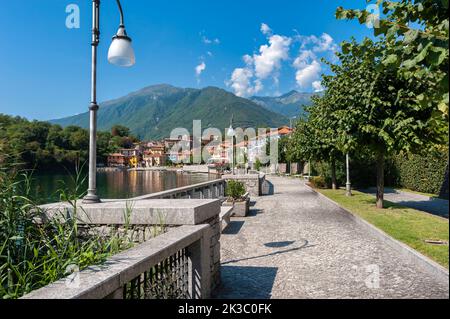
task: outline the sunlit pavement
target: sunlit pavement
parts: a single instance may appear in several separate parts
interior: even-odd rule
[[[216,298],[361,298],[449,298],[449,283],[438,281],[404,258],[397,252],[367,232],[331,203],[321,198],[305,186],[301,180],[277,177],[269,177],[275,188],[275,195],[251,199],[256,202],[249,217],[245,218],[233,218],[231,224],[225,231],[221,238],[222,252],[222,285],[215,293]]]

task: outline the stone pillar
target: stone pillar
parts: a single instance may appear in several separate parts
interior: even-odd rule
[[[208,223],[210,226],[209,249],[210,255],[210,260],[211,284],[211,290],[213,290],[220,285],[221,279],[220,265],[221,259],[221,253],[220,249],[221,249],[220,243],[221,231],[221,224],[219,219],[218,215],[208,221]]]
[[[210,262],[210,257],[209,236],[205,236],[187,248],[187,253],[189,257],[189,276],[190,278],[188,290],[190,299],[206,299],[210,298],[213,287],[211,283]]]

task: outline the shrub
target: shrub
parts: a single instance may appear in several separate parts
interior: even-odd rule
[[[421,192],[439,195],[448,198],[448,150],[442,150],[428,153],[424,155],[395,155],[392,162],[397,172],[397,176],[396,185],[405,188]]]
[[[313,177],[310,179],[310,183],[313,188],[328,188],[327,182],[326,182],[325,178],[321,176],[316,176],[318,177]]]
[[[315,174],[324,178],[326,183],[327,187],[331,188],[332,183],[331,164],[326,162],[313,162],[312,166],[313,176],[315,172]],[[336,179],[338,186],[345,185],[346,181],[345,162],[342,160],[336,160]]]
[[[107,238],[100,235],[90,235],[86,239],[83,233],[89,233],[89,227],[83,231],[78,226],[76,218],[77,214],[77,200],[80,196],[79,187],[82,183],[79,174],[76,178],[76,187],[72,194],[61,191],[61,200],[69,202],[74,207],[74,218],[67,218],[61,211],[61,216],[44,224],[35,223],[35,220],[42,212],[30,197],[30,177],[26,173],[14,172],[14,167],[0,165],[0,299],[15,299],[68,275],[69,266],[74,266],[82,270],[90,265],[103,263],[109,256],[131,247],[132,243],[128,239],[128,233],[118,236],[112,231],[111,236]]]
[[[226,196],[235,201],[241,200],[245,194],[246,192],[245,185],[241,182],[231,180],[227,182],[226,192]]]
[[[255,164],[255,168],[257,171],[261,171],[260,170],[262,166],[262,165],[261,161],[257,158]]]

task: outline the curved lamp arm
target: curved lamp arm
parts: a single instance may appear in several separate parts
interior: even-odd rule
[[[120,0],[116,0],[117,2],[118,7],[120,12],[120,26],[124,26],[124,17],[123,10],[121,5]]]

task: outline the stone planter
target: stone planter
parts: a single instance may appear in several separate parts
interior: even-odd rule
[[[228,200],[223,203],[223,206],[229,207],[232,206],[233,208],[231,215],[231,216],[238,217],[245,217],[248,215],[250,208],[250,198],[249,193],[246,193],[243,198],[245,199],[241,201],[230,201]]]

